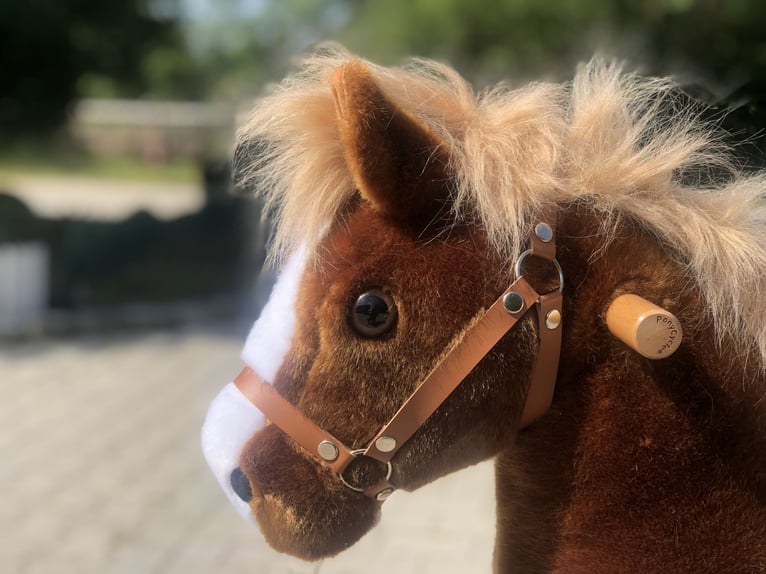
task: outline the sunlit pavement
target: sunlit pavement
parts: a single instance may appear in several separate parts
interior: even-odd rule
[[[441,480],[414,493],[397,493],[384,505],[381,523],[349,551],[320,563],[305,563],[270,551],[256,529],[246,523],[232,510],[206,467],[199,450],[199,429],[209,400],[238,370],[243,329],[226,324],[203,329],[112,335],[90,335],[72,339],[0,344],[0,572],[10,574],[158,573],[177,574],[208,573],[473,573],[490,572],[494,527],[492,468],[487,463]]]
[[[24,174],[3,177],[0,181],[0,192],[13,194],[26,203],[37,216],[51,218],[63,217],[93,219],[100,221],[118,221],[126,218],[141,210],[145,211],[160,219],[171,219],[196,212],[203,207],[205,199],[204,190],[201,184],[133,181],[66,176],[43,176]]]

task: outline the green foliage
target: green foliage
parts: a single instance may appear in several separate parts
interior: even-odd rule
[[[185,23],[188,43],[197,65],[209,82],[208,95],[215,98],[238,99],[261,91],[264,83],[280,78],[291,60],[314,44],[332,37],[347,22],[350,12],[348,0],[263,0],[256,2],[237,0],[208,0],[201,5],[206,6],[196,18]]]
[[[64,119],[68,103],[77,96],[104,97],[214,98],[237,99],[260,92],[264,84],[284,76],[291,59],[317,42],[335,38],[366,57],[385,63],[399,63],[411,54],[447,60],[475,83],[484,84],[506,78],[570,77],[575,64],[599,51],[625,60],[651,74],[683,73],[682,79],[709,85],[717,99],[745,86],[766,86],[766,2],[753,0],[323,0],[124,0],[26,0],[22,2],[0,2],[0,62],[3,72],[0,97],[0,129],[4,141],[21,130],[44,133]]]
[[[200,166],[192,160],[178,160],[160,164],[150,163],[139,158],[124,156],[94,156],[83,151],[70,152],[64,151],[57,147],[35,145],[26,142],[12,148],[0,149],[0,189],[4,186],[12,186],[15,181],[30,177],[67,177],[113,179],[129,181],[141,181],[179,183],[197,183],[201,179]]]
[[[410,53],[449,60],[468,76],[481,82],[509,76],[570,75],[573,65],[596,52],[602,52],[625,59],[649,72],[662,74],[683,72],[691,76],[729,88],[766,74],[766,4],[757,0],[650,0],[639,2],[628,0],[557,0],[546,2],[535,0],[474,0],[470,2],[455,0],[370,0],[357,4],[352,22],[341,37],[358,51],[386,61],[397,61]]]
[[[166,82],[159,81],[157,58],[175,58],[172,68],[176,85],[183,87],[185,93],[201,93],[200,86],[194,83],[194,72],[189,65],[179,64],[184,58],[188,60],[179,31],[174,22],[158,19],[151,14],[148,0],[122,0],[118,2],[106,2],[99,0],[26,0],[0,2],[0,68],[2,72],[2,91],[0,99],[0,132],[5,143],[20,134],[46,134],[65,120],[69,103],[85,89],[101,95],[119,95],[125,97],[152,95],[170,95]],[[166,52],[154,52],[162,47]]]
[[[544,77],[570,78],[577,63],[599,53],[625,60],[629,67],[650,75],[674,75],[694,96],[713,106],[709,112],[747,146],[741,146],[749,164],[763,166],[766,141],[766,2],[759,0],[476,0],[370,0],[348,3],[355,8],[350,22],[339,38],[360,54],[389,63],[399,63],[411,54],[447,60],[476,84],[484,85],[508,78],[519,80]]]

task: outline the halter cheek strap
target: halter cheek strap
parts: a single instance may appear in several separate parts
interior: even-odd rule
[[[525,405],[521,415],[520,429],[525,428],[537,420],[549,409],[553,399],[559,363],[562,339],[563,301],[564,274],[556,258],[556,232],[553,223],[542,222],[537,224],[530,238],[529,254],[548,261],[554,265],[559,275],[558,289],[539,296],[537,301],[538,331],[540,342],[535,362]],[[524,256],[520,256],[515,269],[516,276],[521,276]],[[556,222],[555,213],[551,212],[545,219],[550,222]]]
[[[563,275],[555,257],[555,233],[552,225],[544,223],[537,226],[531,240],[531,248],[520,257],[516,267],[516,279],[509,287],[466,332],[463,337],[425,378],[391,419],[363,449],[353,450],[309,419],[248,367],[233,381],[241,392],[287,435],[335,472],[346,486],[382,501],[396,489],[390,481],[391,461],[402,445],[406,443],[500,339],[532,308],[537,308],[540,344],[525,405],[522,412],[520,428],[526,427],[546,412],[552,401],[560,353],[561,335]],[[523,259],[530,255],[551,261],[559,272],[560,283],[558,291],[540,295],[521,274]],[[360,455],[367,456],[386,465],[385,479],[364,489],[349,484],[342,475],[353,459]]]

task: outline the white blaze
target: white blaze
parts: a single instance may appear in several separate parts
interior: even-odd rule
[[[265,380],[272,382],[290,346],[295,322],[295,307],[299,282],[306,263],[305,249],[299,249],[289,260],[280,274],[270,297],[250,332],[241,356],[244,362]]]
[[[265,425],[265,416],[230,382],[222,390],[210,404],[202,430],[202,447],[203,453],[215,477],[232,503],[242,515],[251,520],[252,516],[248,505],[237,496],[230,483],[231,472],[239,465],[240,454],[246,442]],[[295,322],[294,308],[300,279],[305,265],[306,257],[303,249],[299,249],[289,260],[280,274],[269,299],[250,332],[241,356],[244,362],[266,381],[272,382],[290,346]]]

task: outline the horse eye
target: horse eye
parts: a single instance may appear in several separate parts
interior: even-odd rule
[[[351,316],[351,323],[358,334],[367,337],[378,337],[390,329],[396,321],[397,311],[393,300],[390,296],[379,289],[372,289],[359,296],[354,304]]]

